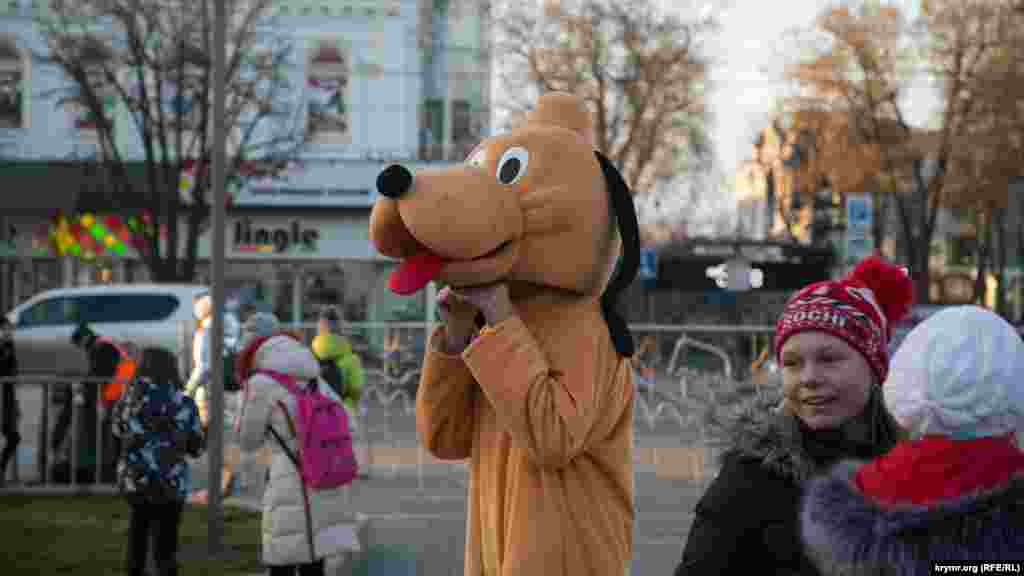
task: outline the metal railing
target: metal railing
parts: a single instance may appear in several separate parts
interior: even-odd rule
[[[778,392],[771,386],[734,378],[735,354],[729,354],[723,346],[689,336],[703,332],[709,335],[763,334],[772,332],[768,327],[634,325],[632,329],[637,340],[650,336],[659,341],[646,377],[636,370],[635,422],[639,447],[652,437],[667,438],[680,446],[703,450],[706,456],[713,452],[712,439],[716,432],[709,423],[708,412],[726,404]],[[440,468],[444,474],[465,470],[465,464],[436,461],[421,447],[415,432],[415,392],[418,384],[422,347],[429,325],[423,321],[402,323],[350,323],[345,330],[353,339],[353,346],[364,358],[366,378],[360,408],[357,454],[364,453],[364,463],[371,476],[394,476],[413,471],[422,490],[427,472]],[[32,404],[25,399],[37,397],[40,406],[22,410],[21,430],[24,444],[35,442],[35,484],[21,483],[7,489],[60,492],[110,492],[116,488],[113,482],[103,482],[103,410],[97,407],[93,483],[78,482],[79,430],[84,406],[73,401],[68,439],[70,443],[70,476],[68,484],[55,485],[51,463],[53,389],[58,386],[101,386],[102,381],[55,375],[26,375],[0,382],[15,382],[24,407]],[[371,332],[375,330],[404,331],[413,352],[396,370],[389,369]],[[691,348],[709,354],[719,362],[721,371],[713,371],[691,366],[686,363],[685,350]],[[315,334],[315,324],[291,325],[310,338]],[[21,479],[23,458],[15,457],[14,481]],[[391,450],[390,458],[379,458],[386,450]]]
[[[27,426],[31,434],[22,434],[21,450],[34,448],[37,484],[20,483],[22,459],[20,454],[16,454],[12,462],[12,470],[15,481],[19,482],[18,490],[28,492],[66,492],[111,493],[116,492],[116,480],[104,478],[105,464],[105,443],[104,423],[109,417],[107,409],[100,405],[95,405],[94,443],[91,482],[80,482],[79,473],[86,468],[80,460],[82,444],[86,439],[81,437],[83,413],[87,408],[86,399],[99,397],[100,387],[108,381],[103,380],[57,375],[28,374],[13,378],[0,378],[0,384],[14,383],[19,404],[19,430],[23,432]],[[54,465],[59,461],[50,451],[56,431],[51,424],[51,410],[54,406],[55,390],[59,387],[64,389],[60,394],[67,398],[61,401],[62,409],[70,409],[70,420],[65,429],[65,437],[57,448],[67,448],[68,480],[67,485],[57,485],[54,481]],[[31,412],[24,410],[25,400],[33,387],[38,397],[39,411],[37,420],[26,418]],[[96,387],[95,397],[85,389]]]

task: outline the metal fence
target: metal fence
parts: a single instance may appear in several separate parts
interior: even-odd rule
[[[756,342],[759,338],[766,347],[772,329],[767,327],[635,325],[632,329],[641,349],[635,364],[636,399],[635,404],[636,445],[646,455],[638,467],[663,466],[659,454],[677,458],[682,447],[696,459],[692,476],[699,481],[713,475],[716,431],[708,412],[755,397],[778,394],[777,381],[742,377],[751,367],[736,353],[736,338],[754,340],[752,357],[760,354]],[[357,454],[371,476],[415,475],[422,488],[425,476],[463,474],[466,464],[442,462],[431,457],[419,444],[415,430],[415,395],[428,323],[352,323],[345,328],[354,349],[363,360],[366,378],[359,412],[356,439]],[[4,381],[16,384],[22,415],[19,426],[23,441],[11,472],[15,484],[6,488],[22,491],[65,492],[113,492],[112,482],[78,482],[80,430],[86,407],[81,401],[86,386],[98,387],[104,382],[56,375],[26,375]],[[55,404],[52,400],[56,388],[71,388],[72,392],[71,422],[67,445],[71,471],[69,483],[54,483],[52,445]],[[103,408],[99,409],[95,424],[94,467],[100,468],[104,458]],[[291,326],[309,341],[315,333],[314,324]]]

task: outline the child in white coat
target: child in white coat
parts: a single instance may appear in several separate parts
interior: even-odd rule
[[[243,454],[253,453],[268,442],[271,453],[269,476],[263,499],[262,558],[273,576],[323,576],[326,558],[357,548],[354,526],[349,521],[344,489],[324,490],[304,489],[298,470],[286,451],[297,453],[296,435],[289,423],[296,421],[296,403],[288,389],[272,377],[259,371],[266,370],[288,375],[300,382],[316,381],[320,393],[341,403],[334,391],[320,378],[320,364],[308,347],[290,334],[282,334],[264,338],[255,338],[239,356],[239,373],[245,377],[243,406],[239,425],[239,440]],[[283,447],[271,430],[289,446]]]

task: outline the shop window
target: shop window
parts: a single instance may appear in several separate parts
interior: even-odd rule
[[[34,292],[37,293],[53,289],[59,288],[61,283],[59,262],[55,259],[37,259],[32,261],[32,267],[35,281]]]
[[[293,311],[293,285],[291,280],[287,280],[280,283],[277,288],[273,312],[281,322],[288,323],[292,323],[298,320],[294,318]]]
[[[14,40],[8,37],[0,37],[0,129],[25,129],[27,124],[26,104],[27,104],[26,68],[24,59]]]
[[[307,102],[307,130],[314,142],[325,144],[348,144],[350,135],[350,124],[348,94],[350,70],[349,56],[340,38],[314,40],[308,51],[306,80]]]

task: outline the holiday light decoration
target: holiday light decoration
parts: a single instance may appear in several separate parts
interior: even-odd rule
[[[45,231],[47,239],[38,238],[43,234],[37,233],[38,243],[48,243],[52,253],[58,256],[70,255],[90,261],[108,252],[120,256],[125,255],[129,247],[140,253],[148,249],[148,241],[155,233],[151,215],[147,211],[141,214],[130,216],[126,219],[119,215],[101,215],[86,213],[70,216],[59,213],[55,214]]]

